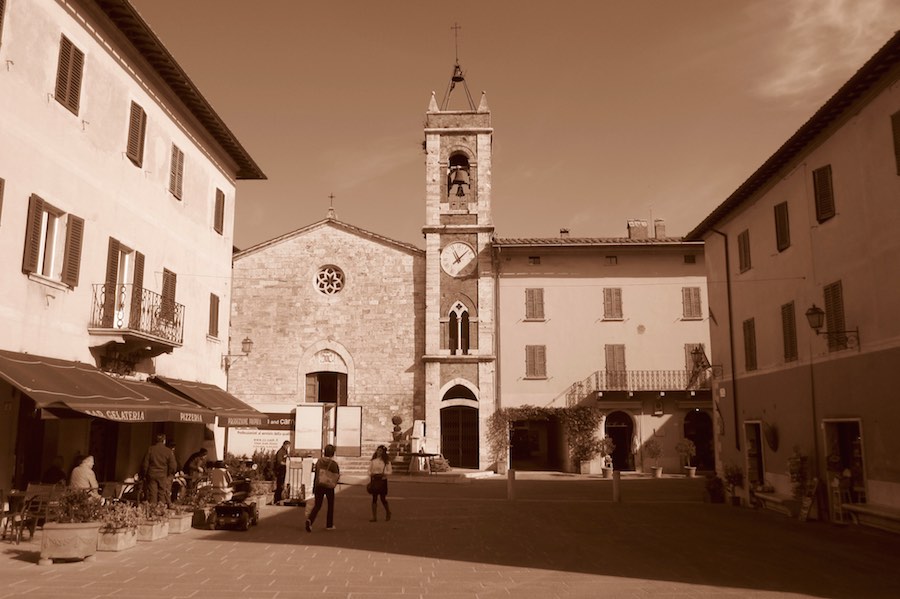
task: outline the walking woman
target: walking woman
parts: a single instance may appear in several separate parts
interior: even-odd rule
[[[385,521],[391,520],[391,513],[387,499],[388,486],[387,475],[391,474],[392,470],[387,449],[384,445],[379,445],[376,449],[372,457],[370,464],[370,480],[367,489],[372,496],[372,517],[370,522],[377,522],[377,502],[380,496],[381,502],[385,510]]]

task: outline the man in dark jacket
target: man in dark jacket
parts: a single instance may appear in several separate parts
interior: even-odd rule
[[[166,447],[166,434],[158,434],[155,438],[155,444],[150,447],[143,461],[143,470],[145,474],[147,486],[147,496],[149,503],[154,504],[161,502],[171,505],[171,499],[168,487],[169,477],[174,475],[177,471],[177,465],[174,453],[170,448]]]
[[[276,452],[274,460],[275,464],[276,482],[274,502],[279,503],[283,498],[284,487],[286,474],[287,459],[290,453],[290,441],[285,440],[280,449]]]

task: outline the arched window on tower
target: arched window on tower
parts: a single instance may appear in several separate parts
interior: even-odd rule
[[[451,309],[449,316],[449,346],[451,355],[465,355],[469,353],[469,313],[465,305],[460,302],[456,302]]]
[[[447,181],[447,195],[450,205],[450,210],[467,210],[471,195],[470,174],[470,167],[468,159],[464,154],[455,154],[450,157],[448,168]]]

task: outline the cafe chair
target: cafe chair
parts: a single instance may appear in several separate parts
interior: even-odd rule
[[[5,540],[8,532],[18,545],[21,540],[23,531],[27,529],[29,532],[29,540],[34,537],[35,530],[38,524],[38,516],[34,510],[34,504],[40,501],[35,495],[26,499],[24,495],[17,494],[9,496],[9,510],[3,528],[1,538]]]

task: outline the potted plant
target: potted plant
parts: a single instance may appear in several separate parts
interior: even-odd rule
[[[659,457],[661,456],[661,447],[658,441],[654,438],[651,438],[643,443],[643,451],[645,456],[650,459],[654,460],[654,465],[652,468],[654,478],[661,478],[663,469],[658,464]]]
[[[724,479],[731,497],[732,505],[739,506],[741,505],[741,499],[736,492],[736,488],[743,486],[744,475],[741,467],[732,463],[730,463],[725,465],[723,473]]]
[[[165,503],[153,503],[143,502],[139,507],[140,514],[137,532],[137,540],[142,542],[149,541],[156,541],[168,535],[169,529],[169,518],[168,509]]]
[[[604,478],[611,478],[613,473],[612,453],[615,449],[615,445],[612,439],[608,436],[604,436],[600,441],[600,454],[602,462],[602,470]]]
[[[50,564],[55,559],[78,559],[91,560],[97,549],[100,524],[100,509],[102,501],[95,491],[88,489],[66,489],[59,497],[56,510],[57,522],[45,522],[41,542],[40,565]]]
[[[696,447],[693,441],[687,438],[683,438],[677,443],[675,448],[677,453],[681,456],[688,478],[695,478],[696,474],[696,467],[691,465],[691,460],[696,454]]]
[[[569,451],[573,462],[579,465],[581,474],[587,474],[591,472],[592,461],[601,451],[601,441],[595,436],[603,414],[596,407],[582,406],[573,406],[560,411],[559,416],[568,440]]]
[[[168,534],[179,534],[191,529],[195,510],[193,505],[182,502],[176,502],[168,509],[168,523],[169,527]]]
[[[135,546],[137,541],[137,528],[140,517],[140,513],[137,506],[131,502],[111,501],[102,507],[100,514],[101,525],[99,532],[97,550],[102,551],[121,551]]]

